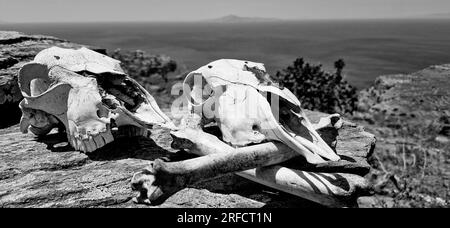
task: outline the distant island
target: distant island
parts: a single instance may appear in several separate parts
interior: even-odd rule
[[[229,15],[218,18],[207,20],[207,22],[227,23],[237,23],[264,22],[271,22],[282,21],[281,19],[273,18],[253,17],[244,17],[236,15],[231,14]]]

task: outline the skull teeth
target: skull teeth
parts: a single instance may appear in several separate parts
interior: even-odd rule
[[[69,136],[70,143],[75,150],[77,150],[88,153],[97,150],[114,141],[115,139],[125,137],[134,137],[139,136],[150,137],[150,132],[146,129],[133,126],[123,126],[116,130],[111,131],[111,130],[106,131],[93,136],[90,136],[86,139],[80,139],[76,137]]]
[[[70,144],[75,148],[73,149],[78,150],[84,152],[92,152],[100,148],[113,141],[114,141],[114,138],[111,132],[112,131],[107,130],[109,131],[103,132],[93,136],[89,136],[87,139],[81,139],[70,136]]]
[[[114,138],[129,137],[133,137],[140,136],[149,137],[151,132],[144,128],[133,126],[121,126],[123,127],[119,127],[118,131],[114,131],[113,134],[114,134]]]

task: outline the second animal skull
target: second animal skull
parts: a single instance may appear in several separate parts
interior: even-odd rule
[[[222,133],[222,139],[234,146],[244,146],[265,141],[278,141],[282,142],[306,158],[309,163],[320,163],[329,160],[336,161],[341,158],[327,145],[314,128],[301,108],[300,102],[293,93],[274,82],[266,72],[263,64],[246,61],[224,59],[215,61],[192,72],[185,79],[185,88],[189,88],[188,98],[191,102],[192,111],[197,110],[204,117],[206,122],[216,122]]]

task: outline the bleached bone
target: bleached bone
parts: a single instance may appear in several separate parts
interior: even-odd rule
[[[275,154],[270,150],[259,150],[255,151],[252,147],[244,147],[230,153],[213,153],[205,156],[178,162],[165,162],[161,160],[156,160],[141,173],[136,174],[133,178],[132,185],[135,190],[139,191],[143,195],[137,198],[139,202],[142,198],[146,202],[150,203],[154,201],[162,200],[174,193],[192,184],[228,173],[264,166],[275,164],[285,161],[292,157],[292,154],[287,154],[279,153]],[[219,147],[217,149],[225,149],[227,148]]]
[[[368,184],[365,179],[357,175],[345,173],[319,173],[302,171],[283,167],[278,164],[298,156],[297,153],[282,143],[272,142],[235,149],[221,141],[216,136],[203,132],[199,127],[200,118],[192,117],[184,123],[187,128],[172,132],[174,148],[185,149],[189,152],[203,157],[188,160],[180,162],[168,163],[158,160],[145,170],[133,176],[132,185],[134,190],[139,191],[139,195],[135,200],[142,203],[150,203],[159,202],[181,189],[198,181],[219,176],[231,172],[243,171],[236,174],[253,181],[327,206],[349,206],[349,202],[354,202],[355,198],[368,189]],[[326,171],[326,164],[318,164]],[[301,163],[298,168],[302,169]]]
[[[312,124],[313,128],[317,131],[326,128],[333,128],[338,129],[342,128],[343,122],[339,114],[331,114],[333,115],[328,115],[330,116],[320,118],[318,123],[314,124]]]
[[[208,121],[215,121],[219,126],[223,136],[223,140],[235,146],[243,146],[256,143],[260,143],[265,140],[282,142],[303,156],[311,163],[320,163],[325,162],[324,158],[335,162],[341,158],[327,145],[314,128],[300,107],[300,102],[288,89],[280,87],[271,80],[265,69],[263,64],[246,61],[224,59],[213,62],[190,73],[185,80],[185,84],[194,90],[188,94],[190,99],[196,107]],[[209,89],[211,93],[205,94]],[[216,110],[210,110],[212,106]],[[275,114],[279,114],[278,120]]]
[[[138,132],[143,135],[148,136],[148,129],[155,125],[175,129],[173,123],[159,108],[154,99],[142,86],[126,75],[120,67],[120,62],[109,57],[85,48],[76,50],[53,47],[42,51],[35,57],[34,61],[23,66],[19,73],[19,85],[24,99],[20,104],[23,113],[21,121],[21,131],[25,133],[29,130],[37,135],[44,135],[57,126],[64,125],[70,144],[77,150],[85,152],[91,152],[113,141],[116,128],[127,127],[134,135]]]

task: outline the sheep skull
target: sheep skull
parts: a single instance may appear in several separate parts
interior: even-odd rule
[[[50,130],[58,126],[64,126],[70,143],[75,149],[85,152],[91,152],[113,141],[118,130],[123,129],[129,129],[129,135],[148,135],[148,129],[155,125],[174,129],[173,125],[169,118],[160,110],[153,97],[141,86],[131,78],[126,75],[120,66],[120,62],[109,57],[85,48],[76,50],[53,47],[40,52],[33,61],[23,66],[19,73],[19,84],[24,100],[19,104],[22,110],[21,131],[25,133],[29,130],[38,136],[48,134]]]

